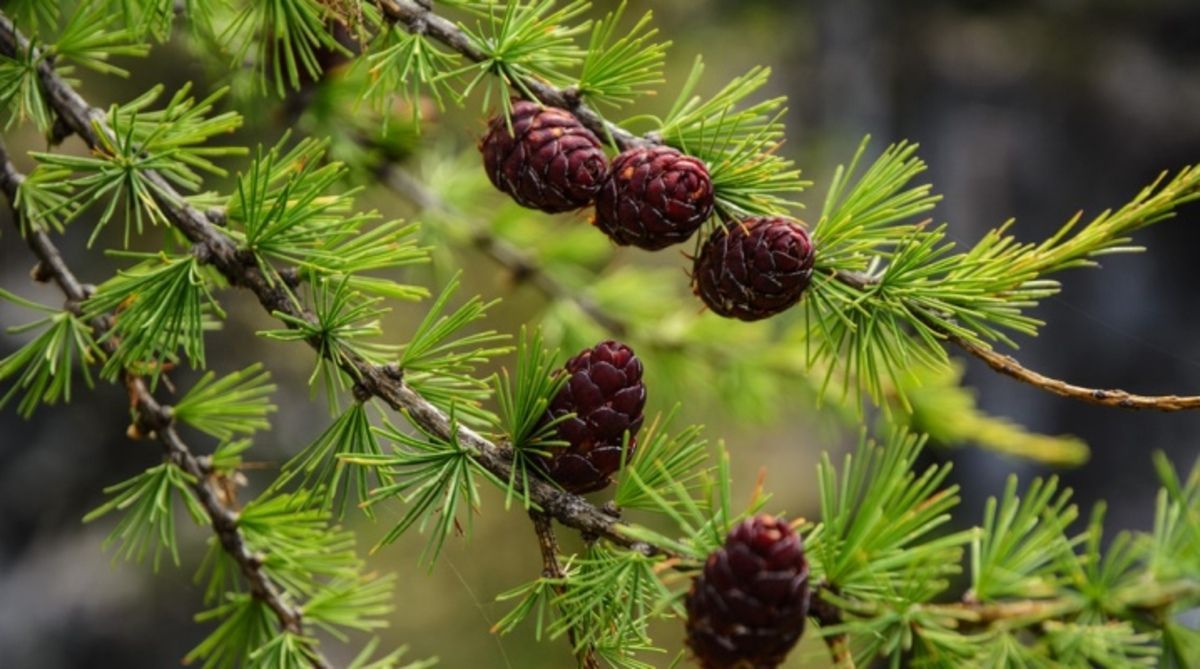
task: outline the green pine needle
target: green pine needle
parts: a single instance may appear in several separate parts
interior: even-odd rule
[[[8,328],[7,332],[14,334],[40,330],[39,334],[25,345],[0,361],[0,381],[12,381],[12,386],[0,398],[0,409],[20,393],[21,399],[16,408],[24,418],[30,418],[39,406],[70,402],[75,368],[78,362],[79,372],[88,388],[93,387],[90,365],[105,361],[105,355],[93,337],[91,327],[70,312],[60,312],[26,300],[0,288],[0,299],[45,313],[45,317],[23,326]]]
[[[194,478],[172,463],[165,462],[121,483],[105,488],[104,492],[112,498],[85,516],[83,522],[88,523],[114,512],[122,514],[116,526],[104,543],[105,550],[114,545],[118,546],[114,559],[134,560],[141,563],[149,552],[153,551],[153,565],[156,572],[164,552],[169,554],[173,562],[178,566],[180,561],[175,529],[176,501],[182,501],[184,509],[198,526],[208,523],[208,515],[191,488],[197,483]]]
[[[484,109],[490,108],[493,102],[502,106],[507,115],[513,96],[537,99],[524,82],[532,80],[543,80],[553,85],[566,86],[575,79],[570,73],[583,61],[584,53],[574,39],[589,29],[591,22],[585,21],[573,26],[567,24],[591,8],[588,0],[572,0],[563,4],[552,0],[528,0],[489,5],[489,12],[477,23],[474,30],[461,26],[474,47],[486,57],[480,62],[467,64],[456,70],[446,73],[445,77],[470,76],[461,94],[465,98],[481,83],[485,90],[483,101]]]
[[[219,625],[182,659],[185,664],[192,664],[200,660],[202,669],[241,669],[254,652],[267,645],[279,633],[276,619],[268,604],[248,593],[231,594],[219,605],[195,616],[196,622],[220,621]]]
[[[99,338],[101,342],[112,339],[119,344],[101,371],[102,379],[115,380],[126,370],[148,375],[155,384],[165,368],[180,361],[180,350],[194,368],[205,368],[204,331],[213,327],[212,315],[223,318],[224,314],[210,292],[204,271],[198,260],[192,255],[177,257],[131,253],[124,256],[144,259],[141,263],[102,284],[96,294],[83,303],[84,317],[89,320],[113,314],[113,327]]]
[[[279,341],[301,341],[314,343],[318,350],[316,365],[309,379],[310,388],[314,397],[320,387],[324,389],[331,413],[338,413],[339,395],[349,388],[349,379],[344,369],[351,366],[356,359],[364,359],[375,364],[384,364],[398,353],[399,347],[368,340],[382,335],[380,319],[389,309],[379,306],[382,298],[369,298],[351,289],[347,279],[336,282],[320,281],[310,286],[315,322],[280,312],[272,314],[287,324],[287,328],[259,331],[260,336]]]
[[[616,108],[632,102],[639,96],[652,93],[655,87],[665,82],[663,71],[666,52],[672,42],[655,42],[658,32],[657,28],[652,27],[653,13],[648,11],[631,27],[618,30],[628,2],[623,0],[617,9],[595,23],[582,65],[576,86],[583,99],[593,104],[602,104]]]
[[[314,491],[321,508],[328,510],[337,518],[343,518],[346,504],[353,497],[355,503],[367,502],[372,489],[383,483],[381,469],[363,466],[346,461],[361,456],[382,456],[383,452],[370,421],[364,404],[355,403],[339,417],[312,443],[283,466],[279,477],[271,486],[272,491],[282,490],[294,484],[297,489]],[[373,514],[370,506],[360,506],[369,516]]]
[[[207,372],[173,407],[173,414],[176,419],[223,441],[228,441],[238,435],[251,435],[257,431],[269,429],[268,414],[275,412],[278,408],[270,402],[270,396],[277,388],[270,380],[270,374],[264,370],[262,363],[256,363],[245,369],[231,374],[217,380],[214,372]]]
[[[384,484],[372,492],[366,504],[371,505],[395,498],[408,506],[400,521],[382,538],[372,551],[394,542],[409,530],[415,528],[421,532],[430,531],[430,536],[421,556],[431,569],[449,537],[457,532],[469,537],[474,515],[480,506],[479,477],[491,478],[483,469],[474,463],[471,452],[458,441],[456,417],[451,413],[453,438],[445,439],[428,432],[416,424],[417,434],[411,436],[386,423],[379,435],[395,443],[393,453],[387,455],[342,457],[343,462],[382,468]]]

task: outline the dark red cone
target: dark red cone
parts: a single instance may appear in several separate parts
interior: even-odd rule
[[[633,148],[619,155],[612,163],[609,174],[597,196],[595,223],[618,245],[632,245],[648,250],[657,250],[685,241],[711,216],[714,204],[713,187],[707,168],[702,161],[664,145],[648,148]]]
[[[757,217],[738,222],[732,222],[714,231],[704,244],[694,264],[693,291],[717,315],[748,321],[760,320],[782,312],[797,303],[810,283],[815,257],[812,241],[804,229],[790,220],[782,218]]]
[[[550,454],[544,462],[548,475],[566,490],[579,494],[598,490],[608,485],[612,475],[620,466],[625,433],[629,432],[629,447],[631,452],[635,445],[635,438],[644,420],[643,411],[646,399],[646,389],[642,380],[643,370],[641,362],[628,346],[609,340],[583,351],[570,360],[564,368],[570,379],[548,407],[547,419],[556,419],[571,413],[576,415],[557,425],[558,438],[567,442],[568,446],[549,449]]]
[[[596,136],[567,111],[526,101],[517,101],[513,103],[511,118],[512,134],[502,115],[491,120],[488,132],[480,144],[486,171],[492,183],[523,206],[552,213],[575,210],[591,204],[607,172],[607,159]]]
[[[695,578],[685,601],[688,617],[686,625],[687,644],[703,669],[773,669],[781,664],[802,635],[809,606],[810,592],[808,580],[809,570],[801,538],[783,521],[767,514],[744,520],[730,532],[723,546],[710,554],[700,575]]]

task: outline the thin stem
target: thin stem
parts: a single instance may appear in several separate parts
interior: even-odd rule
[[[1103,389],[1083,387],[1050,377],[1025,367],[1014,358],[955,336],[950,336],[948,340],[982,361],[995,371],[1053,394],[1101,406],[1140,410],[1154,410],[1167,412],[1200,409],[1200,396],[1179,396],[1175,395],[1153,396],[1139,395],[1119,389]]]
[[[931,325],[949,342],[982,361],[995,371],[1050,393],[1064,397],[1102,406],[1138,410],[1155,410],[1167,412],[1200,409],[1200,396],[1180,396],[1174,395],[1152,396],[1135,394],[1121,389],[1102,389],[1080,386],[1039,373],[1024,366],[1011,356],[1000,353],[989,347],[975,343]],[[877,281],[861,273],[839,272],[834,277],[840,282],[861,291],[869,290]]]
[[[529,515],[537,538],[543,565],[542,576],[549,579],[560,580],[567,577],[558,560],[560,552],[554,529],[552,516],[530,509]],[[577,658],[580,667],[584,669],[599,669],[600,665],[593,646],[589,644],[583,648],[577,648],[577,637],[573,626],[567,629],[567,638]],[[554,591],[561,596],[566,590],[561,586],[555,586]]]
[[[291,603],[283,588],[271,580],[262,568],[263,557],[252,552],[239,528],[237,511],[226,503],[210,468],[182,439],[174,427],[172,407],[157,402],[141,377],[127,372],[123,378],[134,409],[136,434],[155,436],[160,442],[168,459],[192,477],[191,487],[207,514],[224,551],[236,562],[252,593],[272,610],[283,629],[298,636],[305,636],[302,611]],[[89,297],[91,290],[77,279],[48,235],[32,224],[24,233],[27,244],[39,261],[38,275],[54,280],[67,298],[66,308],[76,315],[82,315],[81,303]],[[12,206],[24,177],[11,162],[4,143],[0,139],[0,185]],[[106,315],[92,320],[89,324],[98,336],[112,327],[112,318]],[[333,666],[312,646],[307,649],[314,666],[324,669]],[[102,339],[101,344],[110,355],[118,349],[119,343],[114,337]],[[22,233],[18,210],[13,206],[12,215],[18,234]]]
[[[844,621],[841,610],[822,596],[824,592],[834,592],[833,588],[826,583],[821,583],[811,595],[810,614],[816,620],[821,628],[831,628],[841,625]],[[849,635],[845,632],[823,635],[823,639],[830,653],[831,659],[839,669],[855,669],[853,654],[849,641]]]
[[[171,224],[193,243],[193,252],[220,272],[232,285],[252,292],[267,313],[278,313],[316,325],[314,317],[295,304],[283,282],[264,275],[255,260],[240,252],[236,243],[203,213],[188,203],[162,175],[152,170],[143,170],[140,176],[153,186],[150,190]],[[461,424],[452,425],[447,415],[382,366],[375,365],[352,352],[332,359],[369,395],[378,398],[434,435],[444,439],[455,437],[474,454],[475,461],[501,480],[510,480],[512,464],[511,452]],[[647,555],[670,555],[669,551],[622,535],[618,521],[578,496],[562,491],[541,479],[530,479],[528,493],[532,502],[564,525]],[[45,61],[41,60],[38,67],[39,77],[49,102],[67,128],[78,135],[91,149],[99,146],[98,132],[112,135],[104,114],[91,106]],[[28,48],[28,40],[17,31],[8,17],[0,12],[0,51],[12,57]],[[316,349],[317,342],[308,342]]]
[[[464,32],[453,22],[433,12],[427,4],[414,0],[377,0],[386,18],[401,25],[411,33],[428,35],[471,61],[478,62],[488,60],[487,56],[478,50]],[[602,138],[610,138],[621,150],[653,144],[652,140],[637,136],[609,121],[583,102],[577,92],[570,89],[559,89],[537,78],[525,78],[514,89],[528,91],[534,95],[544,104],[568,110],[585,126]]]

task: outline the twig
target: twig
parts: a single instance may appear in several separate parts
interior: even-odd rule
[[[1138,410],[1155,410],[1167,412],[1200,409],[1200,396],[1178,396],[1174,395],[1154,396],[1139,395],[1118,389],[1099,389],[1080,386],[1047,376],[1023,366],[1015,358],[978,345],[956,336],[949,336],[949,341],[981,360],[994,370],[1002,374],[1057,395],[1098,405]]]
[[[203,213],[188,203],[163,176],[152,170],[140,171],[169,222],[194,245],[193,251],[220,272],[232,285],[252,292],[267,312],[315,323],[314,316],[296,305],[283,282],[264,275],[253,258],[239,251],[237,244]],[[452,425],[447,415],[387,370],[351,352],[332,359],[367,393],[378,398],[434,435],[446,439],[456,436],[459,442],[471,450],[477,463],[501,480],[510,480],[512,464],[511,453],[471,429],[456,423]],[[564,525],[647,555],[672,555],[669,551],[622,535],[618,521],[577,495],[567,493],[540,479],[530,479],[528,492],[531,502]],[[77,134],[92,149],[100,145],[97,132],[112,135],[104,114],[91,106],[43,59],[38,59],[38,74],[48,102],[68,129]],[[0,51],[12,57],[29,49],[28,40],[17,31],[8,17],[0,12]],[[319,350],[317,341],[308,343]]]
[[[467,35],[453,22],[435,13],[427,6],[415,0],[379,0],[379,5],[387,18],[404,26],[409,32],[428,35],[475,63],[488,60],[487,56],[476,48]],[[544,104],[568,110],[599,137],[608,137],[622,150],[657,143],[650,139],[637,136],[609,121],[588,106],[573,89],[560,89],[535,78],[527,78],[521,81],[521,88],[532,93]]]
[[[827,583],[821,583],[811,594],[810,615],[817,620],[821,628],[832,628],[843,624],[844,620],[841,610],[823,597],[823,592],[834,592],[833,588]],[[822,638],[829,650],[832,661],[840,669],[856,669],[852,650],[850,646],[848,633],[843,631],[832,634],[824,634]]]
[[[156,436],[170,461],[193,477],[190,485],[210,519],[213,529],[226,553],[237,563],[253,594],[273,611],[283,630],[305,637],[302,612],[290,603],[286,594],[262,569],[263,558],[250,550],[238,526],[238,513],[222,501],[222,494],[215,484],[210,467],[194,454],[175,429],[171,407],[158,403],[149,391],[143,379],[131,373],[125,373],[124,381],[134,405],[136,426],[138,433]],[[82,304],[89,296],[90,290],[79,282],[48,235],[30,224],[24,234],[27,244],[39,261],[39,273],[54,280],[68,300],[66,308],[78,316],[82,315]],[[24,178],[10,161],[5,144],[0,139],[0,187],[13,205],[20,185]],[[113,322],[109,315],[93,318],[89,324],[98,335],[111,329]],[[333,666],[311,645],[308,650],[314,665],[323,669]],[[120,342],[108,337],[101,344],[110,355],[117,350]],[[13,221],[19,234],[23,233],[16,206],[12,207]]]
[[[931,324],[946,340],[984,362],[995,371],[1055,395],[1103,406],[1139,410],[1155,410],[1167,412],[1200,409],[1200,396],[1179,396],[1175,395],[1153,396],[1140,395],[1117,389],[1101,389],[1084,387],[1047,376],[1023,366],[1014,358],[945,331]],[[840,282],[861,291],[869,290],[878,281],[864,274],[851,272],[838,272],[834,277]]]
[[[558,561],[558,556],[560,552],[551,516],[531,509],[529,513],[537,538],[543,565],[542,574],[544,578],[559,580],[564,579],[566,575]],[[599,669],[600,665],[591,643],[583,648],[577,648],[577,638],[573,627],[567,627],[567,638],[577,658],[580,667],[584,669]],[[555,586],[554,591],[561,596],[566,590],[561,586]]]

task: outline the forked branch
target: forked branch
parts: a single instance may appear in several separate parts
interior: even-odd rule
[[[171,407],[158,403],[141,377],[127,372],[123,378],[133,404],[138,435],[153,435],[159,440],[168,459],[192,477],[190,487],[205,510],[223,550],[236,562],[253,595],[269,607],[278,620],[281,628],[300,637],[305,637],[302,611],[290,602],[283,589],[264,572],[262,558],[250,549],[238,525],[238,512],[224,501],[213,471],[182,439],[175,428]],[[66,297],[68,309],[77,316],[83,315],[81,305],[90,295],[90,290],[77,279],[48,235],[33,225],[22,231],[18,210],[13,205],[10,212],[18,234],[23,234],[29,248],[38,259],[37,275],[54,281]],[[19,186],[24,179],[9,158],[5,145],[0,140],[0,184],[11,205],[15,202]],[[114,325],[111,316],[94,318],[89,324],[98,337]],[[315,667],[324,668],[333,666],[312,646],[306,650]],[[120,344],[114,337],[99,339],[106,352],[113,353]]]

